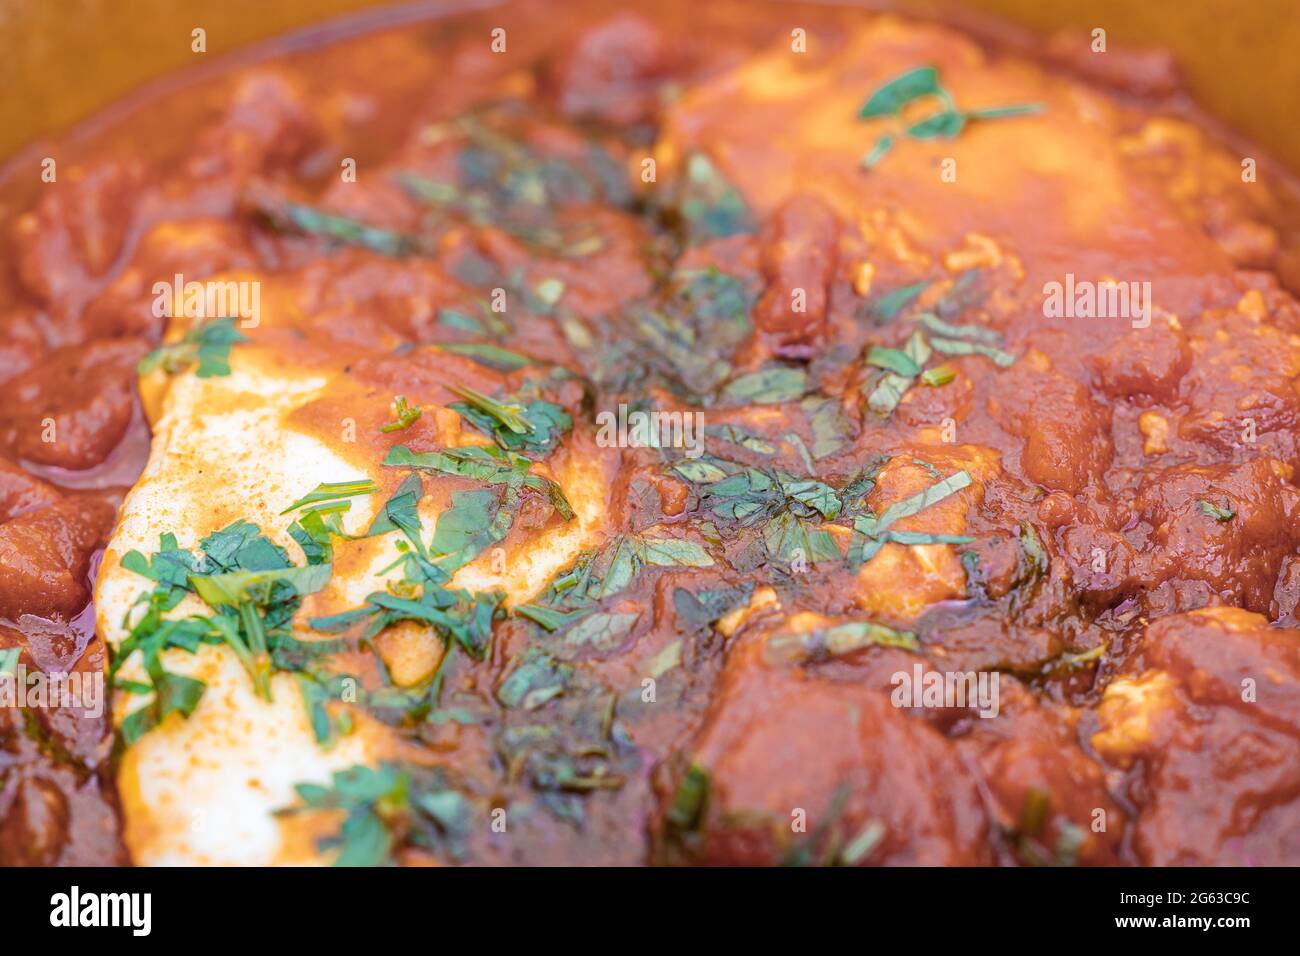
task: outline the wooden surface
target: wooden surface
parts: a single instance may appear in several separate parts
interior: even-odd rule
[[[315,21],[383,4],[386,0],[0,0],[0,156],[62,129],[154,77]],[[899,0],[892,6],[932,9],[944,3],[999,14],[1036,30],[1079,29],[1084,39],[1093,27],[1105,27],[1110,42],[1165,47],[1175,52],[1199,101],[1241,132],[1262,144],[1294,169],[1300,169],[1300,0]],[[191,29],[205,28],[209,50],[202,58],[190,50]]]

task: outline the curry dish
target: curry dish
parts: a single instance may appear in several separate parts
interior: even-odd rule
[[[1,196],[6,257],[0,277],[0,671],[106,678],[108,703],[0,707],[0,862],[15,864],[1300,864],[1300,411],[1295,198],[1282,173],[1187,105],[1167,57],[1063,43],[1028,51],[989,34],[882,12],[781,4],[523,4],[278,47],[173,82],[9,169]]]

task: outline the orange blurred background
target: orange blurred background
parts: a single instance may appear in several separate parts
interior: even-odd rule
[[[209,57],[306,24],[366,8],[389,6],[392,0],[0,0],[0,157],[71,124],[154,77],[194,63],[189,31],[200,25],[206,30]],[[1109,43],[1162,47],[1174,52],[1199,103],[1300,172],[1300,123],[1296,122],[1300,85],[1300,19],[1297,0],[898,0],[871,5],[932,12],[947,7],[994,13],[1037,31],[1106,29]],[[429,10],[492,4],[437,0],[418,5]]]

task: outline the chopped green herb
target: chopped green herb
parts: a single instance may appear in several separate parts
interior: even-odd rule
[[[380,426],[381,433],[389,433],[407,428],[421,417],[422,411],[420,406],[408,406],[406,399],[403,395],[397,395],[394,400],[393,407],[396,417],[394,421]]]
[[[535,288],[536,295],[548,306],[555,306],[563,296],[566,289],[565,283],[557,278],[547,278],[540,281]]]
[[[681,665],[682,661],[682,641],[678,639],[665,646],[649,663],[646,670],[647,676],[657,678],[663,674]]]
[[[178,548],[174,534],[161,535],[159,552],[149,559],[134,550],[123,557],[122,566],[155,582],[155,588],[139,597],[122,623],[130,631],[115,653],[108,675],[115,680],[123,664],[139,652],[149,682],[117,682],[135,694],[152,694],[152,699],[129,714],[120,731],[129,746],[175,711],[189,717],[205,689],[204,682],[166,671],[162,661],[163,652],[174,647],[194,654],[201,643],[228,645],[249,673],[260,696],[270,700],[270,675],[273,669],[300,670],[307,664],[311,653],[293,637],[289,625],[303,595],[319,589],[330,578],[331,566],[309,552],[306,566],[292,566],[285,551],[262,535],[255,524],[236,522],[202,539],[200,558]],[[189,593],[196,593],[215,611],[210,617],[194,616],[177,621],[163,618]],[[133,612],[143,604],[145,611],[140,616]]]
[[[1197,506],[1201,512],[1213,518],[1219,522],[1225,522],[1231,520],[1235,517],[1236,513],[1230,506],[1220,506],[1209,500],[1201,498],[1197,502]]]
[[[837,453],[847,445],[853,432],[853,427],[845,413],[843,403],[837,398],[823,400],[811,395],[801,403],[802,410],[808,416],[812,432],[812,445],[810,450],[814,459],[821,460]]]
[[[404,479],[376,516],[367,532],[368,537],[395,531],[401,531],[420,553],[425,553],[420,538],[422,527],[417,508],[419,502],[423,494],[423,487],[419,475],[413,474]]]
[[[897,349],[874,346],[870,350],[866,359],[867,364],[896,372],[900,376],[911,378],[920,374],[921,370],[917,364],[907,353]]]
[[[588,650],[607,652],[613,650],[623,644],[641,616],[640,612],[598,612],[590,614],[564,631],[562,639],[569,652]]]
[[[337,834],[319,840],[321,850],[338,850],[332,865],[338,867],[374,867],[394,864],[398,842],[441,852],[455,860],[463,857],[473,811],[464,795],[450,786],[442,768],[402,767],[385,762],[376,768],[357,766],[334,772],[330,786],[302,783],[295,786],[300,805],[279,810],[280,816],[315,810],[342,810],[347,812]]]
[[[763,523],[761,537],[768,554],[777,560],[788,562],[801,558],[810,562],[837,560],[842,557],[833,535],[818,526],[821,520],[833,520],[842,510],[842,498],[831,487],[815,479],[799,479],[782,471],[769,472],[716,458],[702,458],[692,462],[678,462],[669,467],[697,487],[702,507],[722,519],[745,527]]]
[[[347,498],[365,494],[371,494],[378,490],[378,486],[371,479],[358,479],[346,482],[321,483],[311,492],[299,499],[278,514],[284,515],[307,505]]]
[[[689,844],[697,839],[708,809],[712,787],[709,772],[698,763],[692,763],[683,778],[665,814],[665,821],[669,838]]]
[[[839,853],[839,860],[843,865],[854,866],[868,857],[879,844],[887,831],[885,826],[877,820],[870,820],[862,829]]]
[[[917,330],[909,338],[903,350],[886,350],[873,348],[868,357],[870,363],[872,353],[880,360],[892,362],[893,369],[868,378],[864,385],[864,390],[869,388],[868,405],[871,411],[883,418],[891,414],[915,380],[916,376],[931,356],[931,350],[923,334]],[[909,369],[906,375],[897,369]],[[885,357],[881,360],[880,352],[885,352]]]
[[[903,131],[903,135],[918,140],[941,138],[950,139],[959,135],[969,122],[1006,118],[1037,113],[1043,109],[1042,104],[1022,104],[965,111],[958,109],[950,93],[940,84],[936,69],[930,65],[909,69],[874,91],[859,111],[859,118],[865,120],[899,116],[906,105],[928,96],[938,97],[941,102],[940,110],[925,118],[910,124]],[[896,132],[883,133],[861,164],[866,168],[873,168],[894,144]]]
[[[793,563],[801,558],[811,564],[840,560],[843,556],[833,536],[827,531],[814,525],[810,520],[785,509],[772,517],[762,528],[762,537],[768,554],[779,561]]]
[[[438,350],[467,357],[485,366],[500,371],[514,371],[533,364],[533,360],[522,354],[487,343],[445,343],[435,346]]]
[[[439,515],[430,549],[438,556],[436,563],[445,571],[452,572],[471,561],[486,548],[502,539],[510,528],[510,515],[501,516],[501,500],[495,491],[487,489],[454,491],[449,508]]]
[[[956,110],[944,110],[916,123],[909,126],[906,131],[907,136],[914,139],[923,140],[938,138],[952,139],[960,134],[967,121],[967,115]]]
[[[161,367],[169,376],[183,371],[197,363],[196,376],[201,378],[226,376],[230,374],[229,357],[232,345],[248,341],[247,337],[233,326],[236,319],[227,317],[208,321],[191,330],[179,341],[159,347],[140,361],[138,369],[141,375]]]
[[[705,427],[705,434],[716,437],[723,441],[740,446],[751,452],[764,455],[773,455],[777,449],[765,436],[734,425],[725,424]]]
[[[331,568],[327,565],[310,565],[306,566],[254,571],[232,571],[211,575],[191,575],[190,582],[196,592],[206,603],[215,608],[226,606],[235,607],[246,604],[265,605],[271,602],[271,595],[279,585],[289,585],[300,596],[319,591],[330,578]]]
[[[931,337],[930,344],[934,350],[943,354],[952,356],[981,355],[989,358],[1000,367],[1008,367],[1016,362],[1016,356],[997,348],[980,343]]]
[[[625,359],[633,368],[623,373],[631,378],[642,378],[641,366],[648,362],[660,368],[663,374],[696,395],[709,394],[731,374],[730,356],[751,332],[749,313],[755,294],[753,289],[739,278],[711,267],[703,270],[682,270],[673,275],[664,295],[654,308],[633,310],[634,353]]]
[[[527,487],[543,493],[566,521],[571,520],[576,516],[558,484],[548,478],[530,473],[531,460],[523,456],[491,447],[471,446],[424,453],[413,453],[404,444],[391,448],[382,464],[392,467],[408,467],[445,473],[487,482],[505,484],[510,488]]]
[[[916,514],[943,499],[967,487],[972,483],[967,471],[961,470],[929,487],[917,494],[888,506],[877,522],[877,531],[885,530],[898,520]]]
[[[518,610],[550,630],[572,624],[574,617],[562,617],[563,609],[584,609],[627,588],[643,567],[712,567],[715,561],[703,546],[691,540],[643,534],[621,534],[600,550],[583,554],[572,568],[558,576],[548,589],[545,605],[528,605]]]
[[[872,148],[865,155],[862,160],[862,167],[869,169],[874,168],[888,153],[893,147],[895,140],[894,136],[890,134],[885,134],[878,139]]]
[[[769,637],[765,645],[765,652],[778,659],[789,662],[810,662],[844,655],[870,645],[896,647],[908,650],[919,650],[920,645],[914,632],[900,631],[874,622],[853,621],[805,632],[782,632]]]
[[[572,678],[573,668],[566,664],[558,663],[551,655],[536,647],[529,647],[514,668],[499,685],[496,694],[498,701],[507,708],[536,709],[563,692]]]
[[[447,386],[449,390],[465,399],[471,407],[491,417],[497,423],[517,435],[527,434],[533,432],[533,426],[524,416],[525,409],[521,406],[513,403],[499,402],[469,387],[452,384]]]
[[[800,399],[807,391],[807,370],[799,367],[776,366],[742,375],[732,380],[724,389],[723,396],[727,401],[738,404],[776,404]]]
[[[963,339],[982,342],[989,345],[1000,346],[1002,342],[1002,336],[994,330],[974,324],[960,325],[947,322],[932,313],[923,313],[917,316],[917,321],[928,330],[936,335],[948,338]]]
[[[895,114],[912,101],[925,96],[942,95],[937,69],[931,66],[923,66],[911,69],[890,80],[875,91],[865,102],[859,111],[859,119],[870,119]]]
[[[687,157],[682,194],[677,208],[682,217],[692,230],[705,238],[721,238],[753,230],[753,223],[748,209],[741,195],[724,177],[709,158],[701,153],[693,153]]]
[[[448,389],[466,400],[452,403],[448,406],[459,413],[483,432],[496,440],[501,447],[510,451],[531,451],[548,450],[553,447],[557,436],[572,427],[572,418],[564,409],[553,403],[540,399],[533,399],[525,405],[521,400],[499,401],[471,388],[449,384]]]
[[[415,252],[419,245],[415,238],[386,229],[369,225],[348,217],[329,213],[304,204],[292,202],[263,203],[258,209],[270,224],[278,230],[297,232],[325,238],[341,244],[359,246],[389,256],[402,256]]]
[[[925,290],[930,284],[929,280],[923,280],[894,290],[877,300],[872,310],[873,317],[880,322],[888,322],[893,319]]]
[[[949,383],[955,379],[957,373],[951,366],[942,365],[925,370],[920,377],[922,384],[931,387],[940,387]]]
[[[514,609],[515,613],[531,619],[549,632],[553,632],[567,626],[585,615],[586,611],[582,610],[571,612],[560,612],[544,606],[535,604],[519,604]]]

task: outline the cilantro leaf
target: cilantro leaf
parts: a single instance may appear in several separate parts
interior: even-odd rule
[[[440,472],[492,483],[501,483],[513,487],[527,487],[545,494],[555,508],[566,521],[574,518],[575,514],[558,484],[543,476],[530,473],[532,461],[521,455],[486,446],[470,446],[416,454],[402,444],[391,448],[382,464],[392,467],[408,467]]]
[[[457,385],[448,385],[449,389],[466,400],[452,403],[448,407],[455,410],[505,449],[513,451],[551,450],[558,435],[572,427],[572,419],[564,409],[552,402],[534,398],[525,405],[519,400],[499,401],[470,388]]]
[[[377,484],[369,479],[357,479],[350,481],[319,484],[315,489],[294,502],[278,514],[284,515],[308,505],[348,498],[364,494],[371,494],[378,490]]]
[[[946,543],[953,544],[969,543],[972,539],[966,536],[894,531],[891,525],[904,518],[914,515],[949,496],[969,486],[973,482],[966,470],[961,470],[914,495],[892,504],[879,516],[868,514],[858,515],[854,521],[855,540],[849,551],[850,564],[855,568],[875,555],[886,542],[909,545]]]
[[[142,375],[159,368],[171,376],[183,371],[197,363],[196,375],[201,378],[226,376],[230,375],[229,356],[232,345],[248,341],[248,337],[234,327],[235,318],[223,317],[205,322],[187,332],[179,341],[159,347],[140,361],[138,371]]]
[[[1201,512],[1213,518],[1219,522],[1224,522],[1232,520],[1237,513],[1228,506],[1220,506],[1209,500],[1203,498],[1197,500],[1197,506]]]
[[[859,110],[859,119],[870,119],[895,114],[913,100],[930,95],[938,95],[941,89],[936,68],[932,66],[921,66],[906,71],[890,80],[874,91]]]
[[[407,428],[413,424],[422,416],[422,410],[420,406],[409,406],[404,395],[396,395],[392,406],[396,417],[394,421],[380,426],[379,430],[383,433],[390,433]]]

